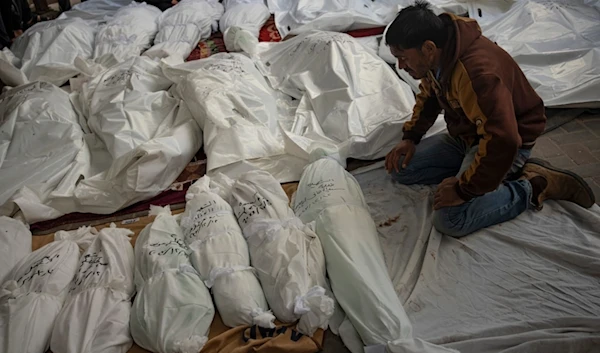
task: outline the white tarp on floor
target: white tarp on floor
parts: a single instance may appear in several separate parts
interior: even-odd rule
[[[433,187],[408,187],[394,183],[382,168],[356,176],[362,188],[376,224],[389,274],[413,326],[415,336],[467,353],[520,353],[537,352],[560,353],[564,352],[581,353],[594,351],[600,344],[600,284],[600,207],[594,206],[590,211],[568,202],[547,202],[541,212],[527,211],[516,219],[458,239],[442,235],[431,228]]]

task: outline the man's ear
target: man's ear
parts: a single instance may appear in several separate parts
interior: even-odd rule
[[[430,40],[426,40],[422,45],[421,50],[425,55],[430,56],[434,55],[437,49],[437,47],[435,43]]]

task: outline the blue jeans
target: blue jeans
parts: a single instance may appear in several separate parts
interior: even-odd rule
[[[461,237],[483,228],[513,219],[525,210],[529,208],[532,191],[531,184],[526,180],[504,180],[496,190],[475,198],[461,205],[444,208],[434,211],[433,220],[434,227],[442,233],[455,237]],[[439,134],[423,140],[417,145],[415,153],[405,169],[400,169],[400,173],[392,172],[392,177],[398,182],[405,185],[418,184],[438,184],[446,178],[454,176],[459,177],[472,163],[478,150],[478,146],[468,146],[462,139],[453,137],[447,134]],[[507,178],[520,172],[523,166],[530,155],[531,150],[520,149]],[[403,156],[399,162],[399,169],[402,164]]]

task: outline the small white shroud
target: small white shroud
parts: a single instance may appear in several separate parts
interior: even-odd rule
[[[135,247],[135,282],[138,292],[133,304],[130,326],[134,341],[143,348],[158,353],[198,353],[207,341],[207,335],[215,313],[210,293],[197,273],[191,265],[189,258],[189,249],[184,241],[182,232],[176,218],[172,215],[169,206],[164,208],[151,206],[150,215],[156,215],[154,222],[146,226],[138,236]]]
[[[187,200],[186,209],[182,216],[181,223],[185,240],[191,249],[191,262],[212,291],[217,308],[224,324],[230,327],[256,324],[262,327],[273,328],[275,318],[268,310],[268,305],[261,287],[254,270],[250,265],[250,258],[246,241],[229,204],[210,187],[215,187],[208,176],[204,176],[190,187],[186,196]]]
[[[113,18],[100,28],[96,36],[94,48],[94,58],[97,63],[102,63],[112,57],[119,63],[129,58],[138,56],[145,50],[151,46],[158,31],[158,19],[162,12],[154,6],[144,3],[132,2],[131,4],[120,9],[116,12]]]
[[[53,242],[33,252],[18,262],[8,275],[0,290],[0,351],[4,353],[43,353],[48,350],[54,323],[60,311],[67,296],[71,282],[78,269],[79,247],[75,242],[68,240],[62,240]]]
[[[133,279],[134,255],[129,236],[134,233],[129,230],[116,227],[114,223],[110,227],[100,230],[91,243],[87,242],[88,235],[84,233],[78,235],[85,240],[83,247],[88,246],[79,260],[79,267],[71,284],[66,302],[55,322],[50,345],[52,352],[69,353],[124,353],[131,348],[133,341],[130,334],[129,323],[131,308],[131,299],[135,292]],[[87,230],[93,234],[92,229]]]
[[[256,269],[268,302],[276,317],[284,323],[294,322],[299,319],[298,329],[301,333],[311,336],[319,328],[326,329],[334,308],[334,300],[326,293],[328,286],[325,275],[325,260],[321,243],[313,231],[299,220],[289,206],[289,199],[279,183],[271,174],[261,171],[252,171],[241,176],[235,183],[232,191],[231,202],[237,219],[249,246],[251,262]]]
[[[213,31],[218,29],[218,21],[223,14],[224,10],[223,5],[216,0],[182,0],[176,5],[163,12],[158,19],[159,29],[154,41],[154,45],[143,54],[153,58],[161,58],[174,57],[182,60],[188,57],[200,40],[208,39]]]

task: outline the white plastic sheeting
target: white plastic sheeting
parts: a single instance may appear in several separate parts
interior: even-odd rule
[[[243,175],[235,182],[231,194],[231,201],[235,215],[248,243],[252,265],[256,268],[268,302],[276,317],[284,323],[294,322],[299,319],[298,328],[299,332],[311,336],[319,328],[326,329],[334,308],[334,301],[325,293],[328,286],[325,276],[325,259],[320,242],[315,233],[300,221],[289,206],[289,199],[277,180],[264,171],[252,171]]]
[[[132,3],[134,0],[88,0],[77,4],[72,7],[71,10],[64,12],[59,16],[59,19],[74,18],[79,18],[88,21],[94,21],[99,22],[108,21],[119,9]]]
[[[393,20],[400,9],[414,4],[414,0],[339,0],[335,1],[323,0],[267,0],[270,10],[275,14],[275,23],[283,39],[289,34],[298,34],[313,30],[320,30],[340,32],[345,32],[351,30],[385,26]],[[429,0],[436,12],[450,12],[460,15],[468,13],[467,0]]]
[[[414,96],[408,85],[400,80],[387,64],[347,34],[314,31],[300,35],[282,43],[264,43],[259,44],[260,67],[274,88],[300,100],[293,125],[286,133],[289,144],[285,151],[307,160],[310,152],[318,145],[337,146],[343,158],[355,158],[370,159],[384,156],[401,138],[403,123],[410,119],[415,101]]]
[[[283,140],[279,124],[288,124],[292,117],[280,112],[277,92],[271,89],[252,61],[243,54],[218,54],[202,60],[187,63],[171,69],[167,74],[177,83],[175,91],[185,102],[203,130],[205,150],[207,157],[207,171],[209,175],[219,172],[232,176],[238,175],[248,170],[261,169],[269,172],[282,182],[297,180],[305,163],[302,159],[285,153]]]
[[[17,263],[31,253],[32,249],[32,242],[31,233],[21,221],[4,216],[0,216],[0,244],[3,244],[0,248],[0,284],[5,282],[6,277]]]
[[[264,0],[233,0],[225,1],[223,3],[225,11],[219,22],[219,27],[221,32],[224,33],[231,27],[238,27],[249,31],[253,36],[258,38],[260,30],[265,23],[269,18],[271,14],[269,10],[265,5]]]
[[[91,24],[79,19],[61,19],[37,23],[16,39],[11,48],[14,54],[20,61],[20,69],[30,81],[45,81],[60,86],[79,73],[73,64],[76,57],[88,58],[92,57],[94,41],[97,29],[95,24]]]
[[[415,336],[456,349],[464,353],[522,353],[537,352],[560,353],[564,352],[583,353],[595,351],[600,343],[600,293],[598,286],[600,271],[600,207],[596,206],[588,210],[568,202],[546,202],[542,211],[527,211],[513,220],[481,230],[463,238],[456,239],[440,234],[432,225],[434,187],[404,186],[393,182],[382,167],[356,176],[369,206],[371,214],[376,224],[385,261],[396,291],[412,323]]]
[[[129,5],[122,8],[116,12],[113,18],[100,28],[96,37],[93,56],[96,62],[102,63],[113,58],[119,62],[124,61],[131,57],[139,56],[145,50],[151,46],[155,36],[158,31],[158,18],[162,13],[159,9],[151,5],[134,2]]]
[[[54,323],[60,311],[67,296],[70,284],[78,268],[79,248],[74,241],[63,240],[53,242],[31,253],[20,261],[11,271],[0,289],[0,351],[8,353],[43,353],[48,350]]]
[[[565,106],[596,107],[600,106],[600,25],[600,8],[586,4],[584,0],[565,0],[557,1],[534,0],[516,2],[505,15],[499,15],[493,20],[482,25],[483,34],[502,47],[515,59],[536,91],[544,101],[546,106]]]
[[[44,183],[53,178],[63,176],[68,172],[67,168],[73,161],[83,146],[83,132],[78,123],[78,118],[71,106],[68,94],[59,88],[51,84],[43,82],[34,82],[8,91],[0,96],[0,163],[0,205],[4,205],[15,192],[24,186],[37,183]],[[11,213],[9,208],[6,213]]]
[[[150,215],[156,215],[154,222],[146,226],[138,236],[135,247],[135,282],[138,292],[133,304],[131,316],[131,333],[136,343],[143,348],[158,353],[169,353],[173,352],[190,353],[199,352],[207,340],[208,331],[214,316],[214,308],[210,294],[198,274],[191,265],[189,258],[190,249],[185,243],[181,228],[168,206],[164,208],[151,206]]]
[[[313,226],[322,243],[327,261],[327,270],[335,296],[364,343],[369,348],[364,351],[413,352],[456,352],[413,337],[412,325],[395,291],[387,271],[377,234],[377,230],[358,182],[342,168],[338,161],[330,157],[324,157],[310,164],[304,171],[294,199],[294,211],[305,222],[314,222]],[[324,151],[316,151],[312,158],[317,158]]]
[[[188,189],[186,207],[181,219],[181,224],[186,242],[191,249],[191,262],[212,292],[216,306],[225,325],[232,327],[243,325],[256,325],[269,328],[275,327],[273,322],[275,318],[268,310],[268,305],[261,287],[254,270],[250,265],[250,257],[247,244],[229,203],[215,193],[215,186],[208,176],[204,176]]]
[[[79,97],[81,109],[86,117],[89,129],[104,142],[111,156],[116,159],[134,150],[139,146],[168,130],[176,119],[179,112],[179,99],[175,98],[166,91],[173,83],[163,75],[160,64],[146,57],[135,57],[96,76],[88,84],[84,86]]]
[[[383,26],[391,21],[397,12],[399,6],[393,1],[349,0],[330,1],[324,0],[299,0],[295,1],[285,0],[267,0],[269,8],[275,17],[275,22],[280,35],[284,38],[289,34],[298,34],[312,30],[320,30],[342,32],[351,30]]]
[[[223,14],[224,10],[223,5],[216,0],[182,0],[176,5],[168,9],[162,13],[158,20],[159,24],[159,31],[154,40],[154,45],[143,54],[153,58],[164,58],[172,56],[182,59],[187,58],[199,41],[204,39],[208,39],[213,31],[218,29],[218,21]]]
[[[50,179],[26,183],[0,210],[5,214],[13,214],[17,205],[28,223],[57,218],[66,213],[81,212],[108,214],[139,201],[145,200],[155,196],[169,187],[202,145],[202,132],[185,105],[163,92],[155,95],[153,92],[170,85],[156,71],[158,67],[147,58],[134,58],[109,72],[98,87],[84,84],[83,90],[88,93],[75,92],[84,98],[73,98],[83,116],[88,116],[91,104],[108,104],[98,118],[98,124],[105,124],[102,114],[111,113],[108,127],[99,125],[100,133],[110,131],[110,124],[120,124],[125,129],[129,128],[135,139],[128,138],[115,131],[118,139],[108,136],[106,146],[94,133],[87,133],[83,136],[85,141],[73,160],[61,165],[60,173],[51,171],[43,175]],[[48,151],[49,145],[39,138],[27,138],[27,149]],[[148,97],[159,97],[155,104],[143,98],[136,99],[136,93],[130,91],[137,87],[149,91]],[[33,108],[42,112],[49,105],[38,99],[27,101]],[[123,98],[114,92],[127,92],[126,98],[127,112],[120,111],[118,99]],[[110,141],[118,141],[129,151],[120,154],[120,148],[113,148]],[[114,95],[114,105],[103,98],[100,92]],[[21,156],[18,162],[21,168],[31,162]],[[64,106],[65,116],[73,115],[72,107]],[[87,122],[83,120],[79,124],[88,132]],[[107,150],[119,153],[115,160]],[[20,179],[11,178],[4,179],[11,184]],[[63,149],[65,144],[62,140],[58,145]],[[156,104],[166,105],[157,109]],[[66,158],[66,151],[59,157]],[[150,124],[149,116],[155,120]],[[160,118],[159,114],[169,114]]]
[[[100,230],[91,243],[81,256],[78,269],[69,288],[69,294],[62,309],[55,322],[50,343],[50,347],[53,352],[68,353],[125,353],[131,348],[133,341],[129,332],[129,322],[131,307],[131,299],[136,291],[133,280],[134,262],[134,252],[128,235],[134,234],[130,230],[116,227],[114,223],[110,227]]]

